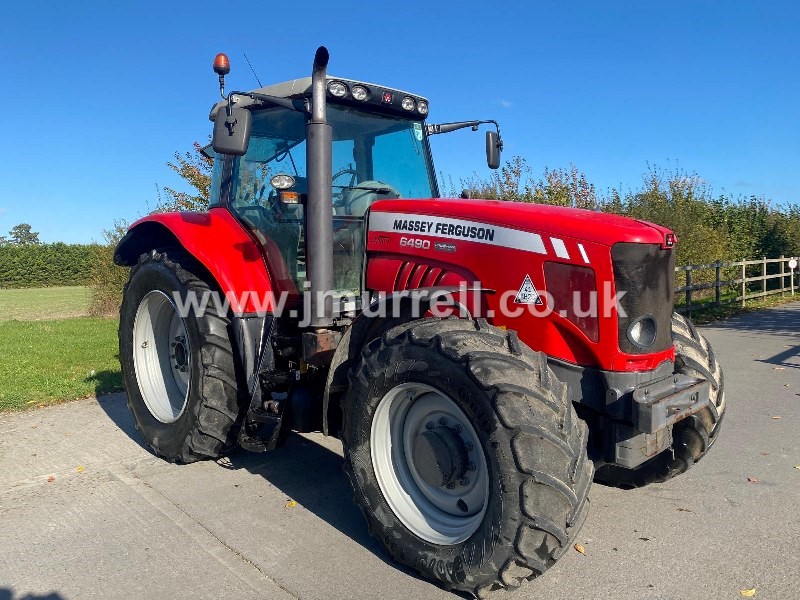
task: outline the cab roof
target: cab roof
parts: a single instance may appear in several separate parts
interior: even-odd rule
[[[309,98],[311,94],[312,77],[304,77],[284,82],[253,89],[248,92],[273,96],[280,98]],[[375,94],[381,94],[385,92],[389,92],[399,97],[412,96],[417,102],[421,101],[428,102],[427,98],[408,92],[376,84],[329,76],[326,79],[326,90],[328,81],[340,81],[344,83],[350,88],[354,85],[362,85]],[[214,122],[218,108],[227,105],[227,100],[220,100],[213,105],[209,117]],[[237,106],[242,107],[250,106],[255,103],[252,99],[244,96],[238,98]],[[328,101],[337,102],[338,99],[328,94]],[[352,105],[353,101],[347,103]]]

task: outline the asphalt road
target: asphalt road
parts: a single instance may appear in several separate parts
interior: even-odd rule
[[[0,600],[111,598],[184,599],[361,599],[456,598],[391,563],[379,544],[368,537],[364,521],[354,506],[341,466],[340,443],[317,435],[293,438],[287,446],[268,455],[241,455],[222,461],[175,467],[155,458],[141,447],[121,394],[0,417]],[[595,485],[591,493],[592,509],[578,540],[585,548],[585,556],[572,550],[548,573],[506,598],[689,600],[740,598],[740,590],[754,588],[758,599],[792,599],[800,597],[800,452],[800,302],[703,328],[725,369],[729,404],[722,434],[710,455],[686,474],[666,484],[627,492]]]

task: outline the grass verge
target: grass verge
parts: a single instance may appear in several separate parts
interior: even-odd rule
[[[122,381],[117,348],[117,335],[118,321],[114,319],[84,317],[51,321],[12,321],[0,322],[0,412],[40,406],[122,390]]]
[[[87,287],[53,287],[50,288],[0,289],[0,321],[20,320],[25,321],[32,321],[60,319],[87,315],[91,290]]]

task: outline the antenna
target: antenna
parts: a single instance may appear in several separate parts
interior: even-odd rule
[[[259,87],[263,87],[263,86],[248,58],[246,54],[247,53],[243,53],[245,59],[252,72],[258,83]]]

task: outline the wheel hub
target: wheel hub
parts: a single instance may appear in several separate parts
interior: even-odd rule
[[[175,363],[175,368],[181,371],[185,371],[188,363],[188,354],[185,342],[185,336],[178,336],[173,344],[173,352],[172,357]]]
[[[431,386],[421,383],[406,383],[394,387],[384,395],[374,414],[370,435],[373,468],[381,490],[390,508],[402,523],[417,536],[431,543],[448,545],[462,542],[477,530],[484,516],[489,501],[489,471],[480,439],[467,414],[450,398]]]
[[[469,464],[468,453],[465,443],[454,429],[446,426],[438,426],[421,433],[416,437],[413,448],[413,458],[414,466],[420,476],[427,484],[437,487],[445,487],[449,484],[461,479],[466,473]]]
[[[140,392],[145,404],[153,417],[163,423],[174,423],[183,413],[187,404],[192,370],[191,347],[185,324],[171,298],[164,291],[154,290],[145,295],[140,302],[133,325],[133,351],[134,367]]]

